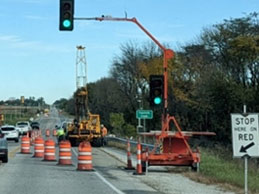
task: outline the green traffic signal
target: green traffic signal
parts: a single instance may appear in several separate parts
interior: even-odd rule
[[[59,30],[62,31],[71,31],[73,30],[74,16],[74,0],[60,0],[60,15]]]
[[[161,107],[162,104],[163,106],[164,90],[164,76],[162,75],[150,75],[149,81],[150,79],[149,85],[150,93],[149,98],[151,108],[152,107]]]
[[[67,19],[68,20],[64,20],[63,22],[63,26],[66,28],[69,28],[71,25],[71,21]]]
[[[155,99],[154,97],[154,104],[158,105],[161,104],[162,100],[160,97],[156,97]]]

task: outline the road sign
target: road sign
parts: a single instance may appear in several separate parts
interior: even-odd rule
[[[255,113],[252,113],[248,114],[231,114],[232,128],[232,136],[233,152],[233,156],[236,157],[242,157],[246,155],[247,155],[251,157],[259,157],[259,129],[258,122],[259,114]]]
[[[153,117],[153,111],[151,110],[137,110],[136,113],[136,118],[139,119],[152,119]]]

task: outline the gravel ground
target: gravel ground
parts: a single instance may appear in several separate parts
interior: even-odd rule
[[[234,194],[234,192],[226,191],[216,185],[207,185],[200,183],[195,182],[184,176],[180,174],[174,173],[170,173],[163,167],[149,167],[148,170],[149,170],[147,174],[143,176],[138,176],[138,179],[157,190],[163,193],[168,194],[220,194],[224,193],[225,194]],[[126,151],[120,150],[115,148],[107,147],[103,147],[102,150],[125,163],[125,166],[127,160]],[[135,167],[136,163],[136,156],[132,156],[132,163]]]

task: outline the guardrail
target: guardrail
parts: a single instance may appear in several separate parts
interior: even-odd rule
[[[108,143],[108,144],[112,142],[120,144],[124,146],[126,146],[128,141],[129,140],[121,138],[115,137],[106,137],[106,139]],[[144,149],[149,148],[147,149],[152,150],[154,147],[155,146],[151,144],[141,143],[142,147],[142,149]],[[130,141],[130,145],[133,150],[135,150],[137,147],[138,142],[136,141],[134,141],[130,140],[129,143]]]

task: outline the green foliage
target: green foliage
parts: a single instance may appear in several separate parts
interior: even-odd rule
[[[113,133],[117,135],[122,135],[123,133],[123,126],[125,123],[125,121],[122,113],[110,113],[110,125],[113,127],[112,132]]]
[[[136,127],[130,124],[125,124],[123,128],[124,130],[124,136],[131,137],[135,137],[137,135],[136,131]]]
[[[22,104],[21,99],[11,99],[4,101],[0,101],[0,105],[13,106],[34,106],[43,107],[47,106],[47,105],[43,97],[41,97],[37,99],[34,97],[28,97],[30,98],[25,98],[24,100],[24,104]]]
[[[135,137],[136,135],[136,127],[135,127],[132,125],[125,122],[124,117],[122,113],[110,113],[110,124],[112,127],[112,133],[118,136],[124,136],[131,137],[131,136]]]
[[[104,78],[97,81],[98,82],[88,84],[88,99],[90,112],[93,113],[100,114],[102,123],[109,128],[111,127],[110,122],[110,113],[122,113],[126,112],[125,109],[126,109],[130,106],[126,96],[120,89],[120,87],[116,80],[112,78]]]
[[[53,104],[54,105],[58,108],[65,111],[66,112],[72,115],[76,114],[75,113],[75,105],[74,98],[71,98],[67,100],[68,99],[62,98],[60,100],[56,100]]]
[[[173,62],[172,81],[173,79],[173,94],[170,99],[171,104],[169,104],[171,112],[179,118],[182,128],[186,130],[204,130],[215,131],[217,134],[216,139],[221,141],[224,145],[231,143],[231,138],[230,113],[237,112],[242,112],[243,104],[247,104],[250,111],[258,112],[259,105],[258,101],[259,69],[258,59],[259,55],[257,42],[259,33],[259,22],[257,14],[251,14],[243,18],[230,19],[206,29],[203,32],[199,43],[185,46],[182,51],[177,53],[176,59]]]

